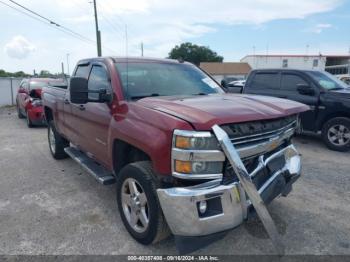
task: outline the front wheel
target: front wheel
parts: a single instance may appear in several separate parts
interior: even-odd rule
[[[28,111],[26,111],[26,118],[27,126],[30,128],[34,127],[33,126],[33,124],[30,118]]]
[[[142,244],[146,245],[157,242],[167,237],[170,233],[159,203],[156,193],[156,181],[152,171],[151,162],[146,161],[129,164],[122,169],[118,175],[117,192],[117,199],[119,211],[123,222],[126,228],[133,238]]]
[[[48,140],[50,151],[52,155],[55,159],[62,159],[68,157],[68,156],[64,150],[64,148],[69,146],[69,141],[68,141],[59,134],[56,130],[54,123],[55,122],[51,120],[48,124]]]
[[[344,152],[349,150],[350,148],[350,120],[349,118],[341,117],[337,117],[332,119],[325,123],[323,128],[322,131],[322,136],[324,141],[329,148],[333,150],[338,151]]]

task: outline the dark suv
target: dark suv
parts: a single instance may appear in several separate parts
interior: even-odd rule
[[[280,69],[261,69],[257,70],[253,70],[248,77],[242,93],[255,94],[284,98],[300,102],[310,106],[311,110],[301,114],[301,121],[303,130],[317,132],[321,131],[323,140],[330,149],[341,151],[346,151],[350,149],[350,89],[347,85],[330,74],[324,71],[306,70]]]

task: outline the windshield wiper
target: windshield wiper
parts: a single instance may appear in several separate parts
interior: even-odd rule
[[[346,88],[339,87],[335,87],[335,88],[328,89],[331,90],[342,90]]]
[[[194,95],[209,95],[206,93],[198,93],[196,94],[191,94]]]
[[[133,100],[141,99],[144,98],[148,97],[152,97],[161,96],[157,93],[154,93],[145,95],[133,96],[129,97]]]

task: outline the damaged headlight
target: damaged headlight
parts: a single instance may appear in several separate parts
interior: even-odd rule
[[[225,161],[225,157],[216,138],[212,133],[208,132],[187,131],[181,130],[175,130],[173,138],[172,157],[172,172],[174,176],[185,179],[216,179],[222,177],[223,162]]]

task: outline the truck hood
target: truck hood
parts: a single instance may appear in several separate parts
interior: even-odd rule
[[[142,99],[138,101],[142,106],[178,117],[190,123],[198,130],[208,130],[215,124],[239,123],[244,122],[258,120],[278,118],[302,112],[309,110],[309,107],[300,103],[288,100],[264,96],[229,94],[215,94],[213,95],[198,96],[156,97],[150,97]]]
[[[348,88],[336,90],[330,90],[328,91],[328,95],[335,96],[335,97],[339,97],[347,99],[350,99],[350,87]]]

